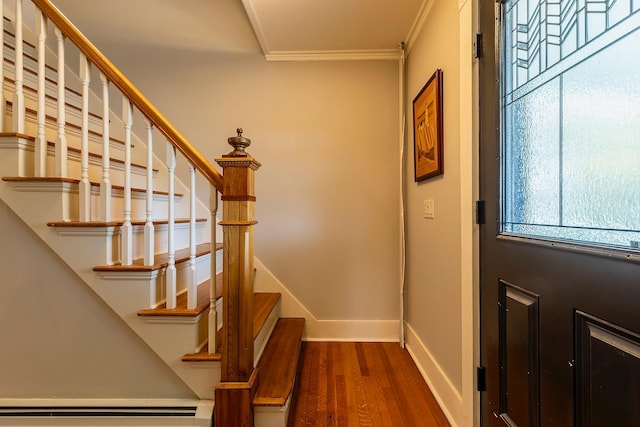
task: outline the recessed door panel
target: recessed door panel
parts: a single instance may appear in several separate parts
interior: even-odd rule
[[[524,427],[533,427],[539,425],[538,409],[539,403],[539,374],[538,369],[539,363],[538,340],[538,296],[514,285],[501,280],[499,285],[500,291],[499,315],[500,327],[500,369],[501,373],[500,386],[500,417],[510,425]]]
[[[576,389],[577,415],[578,425],[589,426],[640,426],[640,336],[632,332],[582,312],[576,312],[577,385]]]

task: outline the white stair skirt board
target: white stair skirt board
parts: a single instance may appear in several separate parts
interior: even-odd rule
[[[282,407],[272,407],[264,406],[254,407],[254,427],[281,427],[287,425],[290,408],[291,396],[290,396]]]
[[[212,400],[185,400],[151,399],[147,400],[135,399],[131,400],[123,399],[0,399],[0,426],[55,426],[66,427],[77,426],[90,427],[96,426],[104,427],[109,426],[118,427],[151,426],[155,427],[166,426],[178,427],[187,426],[207,427],[211,426],[214,404]]]

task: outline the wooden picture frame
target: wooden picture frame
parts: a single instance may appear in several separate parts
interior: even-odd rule
[[[415,183],[444,173],[443,150],[443,73],[441,69],[437,69],[418,94],[413,101],[414,158]]]

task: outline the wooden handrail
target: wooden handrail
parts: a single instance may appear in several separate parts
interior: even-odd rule
[[[31,0],[45,16],[59,28],[65,36],[74,43],[77,47],[103,74],[111,82],[133,103],[168,140],[172,145],[188,159],[191,163],[219,192],[223,193],[222,176],[188,141],[137,89],[55,6],[48,0]]]

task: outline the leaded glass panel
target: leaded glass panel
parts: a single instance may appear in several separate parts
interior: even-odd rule
[[[503,60],[502,83],[503,127],[502,232],[572,240],[603,245],[638,248],[640,241],[640,0],[515,0],[504,3],[501,52]]]

